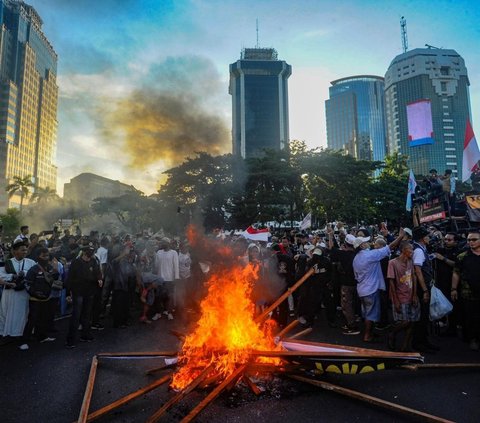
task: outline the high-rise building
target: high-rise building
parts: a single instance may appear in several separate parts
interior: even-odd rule
[[[102,176],[90,173],[82,173],[71,179],[69,183],[64,183],[64,200],[76,203],[88,204],[92,202],[94,199],[104,197],[117,197],[129,193],[137,192],[134,186],[125,184],[119,181],[106,178]]]
[[[461,177],[463,144],[467,119],[470,119],[469,80],[463,58],[453,49],[418,48],[396,56],[391,63],[385,75],[385,89],[388,145],[390,153],[396,151],[409,157],[409,164],[415,173],[425,175],[433,168],[441,173],[450,168],[456,176]],[[427,142],[412,142],[415,133],[420,133],[427,130]],[[422,103],[423,107],[415,109],[411,106]]]
[[[42,21],[35,9],[22,1],[8,0],[0,0],[0,176],[0,210],[20,204],[20,196],[8,197],[5,188],[15,176],[24,177],[31,175],[35,187],[56,189],[57,179],[57,169],[55,164],[57,120],[58,87],[56,83],[57,65],[57,55],[52,46],[42,31]]]
[[[261,155],[264,149],[283,149],[289,141],[288,98],[288,79],[291,74],[291,66],[279,59],[276,50],[271,48],[245,48],[241,54],[241,59],[230,65],[230,77],[229,92],[232,96],[232,127],[233,153],[244,158]]]
[[[359,75],[342,78],[331,82],[329,89],[329,99],[325,101],[326,111],[327,143],[329,149],[343,150],[354,157],[365,160],[374,160],[383,161],[386,154],[386,130],[384,92],[384,79],[378,76],[366,75]]]

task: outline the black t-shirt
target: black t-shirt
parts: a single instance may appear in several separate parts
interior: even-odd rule
[[[457,261],[455,265],[455,271],[460,274],[462,288],[461,286],[462,297],[469,299],[480,299],[480,255],[476,255],[471,252],[471,249],[457,256]]]
[[[73,260],[69,270],[67,284],[73,294],[83,296],[93,295],[98,284],[98,280],[102,280],[102,276],[99,263],[94,256],[88,261],[86,261],[80,257]]]
[[[339,263],[338,270],[338,274],[340,278],[340,284],[344,286],[356,286],[357,284],[354,274],[353,265],[353,261],[355,257],[355,251],[351,250],[342,250],[335,248],[331,250],[330,254],[332,261]]]

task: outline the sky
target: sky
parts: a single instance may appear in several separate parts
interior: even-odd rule
[[[231,153],[231,97],[228,93],[229,65],[239,59],[242,48],[257,45],[256,19],[258,19],[258,43],[260,47],[274,47],[280,58],[292,66],[292,75],[289,79],[289,107],[290,139],[304,140],[310,148],[326,146],[325,103],[331,81],[348,76],[363,74],[384,76],[392,59],[402,52],[400,17],[406,16],[409,49],[423,48],[425,44],[454,49],[464,58],[469,74],[473,126],[480,121],[480,56],[477,51],[480,38],[480,3],[461,0],[414,1],[272,0],[174,0],[26,0],[37,10],[43,21],[43,31],[58,54],[57,82],[59,89],[57,150],[58,179],[57,192],[63,194],[63,184],[81,172],[91,172],[135,186],[147,194],[156,192],[165,179],[164,171],[178,165],[199,150],[215,154]]]

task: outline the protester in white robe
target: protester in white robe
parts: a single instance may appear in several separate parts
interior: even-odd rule
[[[10,273],[6,270],[7,262],[5,267],[0,267],[0,284],[4,284],[4,288],[0,303],[0,335],[4,337],[8,336],[15,337],[19,337],[23,335],[23,331],[27,321],[29,306],[29,294],[25,289],[19,290],[15,290],[14,273]],[[18,242],[13,244],[12,251],[13,256],[10,260],[13,269],[17,274],[23,271],[25,275],[30,268],[36,264],[34,260],[26,258],[27,248],[23,242]]]

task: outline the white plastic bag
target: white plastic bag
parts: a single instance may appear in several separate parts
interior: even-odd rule
[[[430,299],[430,304],[429,308],[430,320],[433,321],[440,319],[452,311],[453,307],[451,303],[444,295],[441,290],[434,286],[431,288]]]

